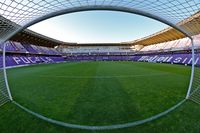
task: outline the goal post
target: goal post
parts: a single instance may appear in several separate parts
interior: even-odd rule
[[[6,48],[5,43],[1,42],[3,43],[0,43],[2,49],[0,55],[1,53],[0,57],[1,55],[0,59],[1,57],[0,64],[0,106],[13,99],[12,98],[11,93],[8,85],[6,71],[6,67],[5,52]]]
[[[191,43],[192,47],[191,45],[192,49],[192,54],[191,52],[192,56],[192,63],[191,74],[190,81],[188,89],[186,96],[186,99],[190,99],[188,98],[190,97],[193,84],[194,74],[195,61],[195,57],[194,46],[194,42],[192,37],[191,39]]]
[[[12,101],[13,100],[12,97],[8,83],[7,75],[6,70],[6,43],[3,43],[3,72],[4,76],[5,86],[7,90],[8,98]]]
[[[198,50],[193,49],[193,52],[192,57],[193,61],[191,62],[193,62],[191,75],[190,84],[190,86],[189,86],[186,98],[191,100],[195,102],[196,103],[200,104],[200,66],[196,64],[200,61],[200,54]],[[194,42],[193,38],[192,40],[192,47],[194,48],[199,45],[200,45],[200,35],[199,38],[196,40],[199,40],[199,42]]]

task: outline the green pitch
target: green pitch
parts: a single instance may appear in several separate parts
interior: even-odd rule
[[[45,116],[51,118],[65,122],[76,124],[89,125],[108,125],[126,123],[150,117],[164,111],[184,99],[188,87],[190,75],[190,67],[177,65],[148,63],[130,62],[77,62],[75,63],[67,63],[43,65],[39,65],[17,68],[8,70],[9,83],[14,100],[29,109]],[[27,123],[37,125],[36,121],[40,121],[37,131],[41,131],[43,127],[50,126],[50,130],[47,129],[47,132],[53,132],[57,130],[75,132],[74,129],[63,128],[52,125],[37,119],[22,111],[15,106],[7,103],[0,111],[5,114],[1,120],[0,118],[0,125],[11,122],[11,120],[17,123],[18,126],[14,127],[20,131],[35,132],[36,130],[30,124],[28,129],[17,122],[18,117],[24,118],[22,125]],[[161,119],[157,120],[150,125],[152,127],[161,124],[156,131],[162,132],[162,129],[168,127],[171,129],[183,131],[182,128],[178,129],[177,122],[173,121],[173,118],[179,118],[183,123],[184,119],[190,119],[185,116],[182,118],[180,109],[191,113],[196,111],[191,109],[190,106],[198,108],[193,102],[186,102],[183,107],[179,107],[179,112],[169,114],[170,118],[166,123],[174,125],[161,125],[164,123]],[[150,128],[139,129],[140,126],[126,129],[120,129],[119,132],[122,131],[131,132],[133,128],[138,132],[143,130],[145,132]],[[15,118],[8,118],[6,111],[12,113],[16,112],[17,116],[12,116]],[[85,129],[78,132],[88,132]],[[200,114],[195,117],[200,118]],[[28,117],[31,117],[35,119],[29,119]],[[166,117],[162,119],[168,119],[166,115]],[[3,130],[6,125],[4,127],[0,127]],[[197,119],[194,120],[196,123]]]

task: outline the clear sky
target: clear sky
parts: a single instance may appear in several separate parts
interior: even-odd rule
[[[34,31],[53,38],[63,41],[67,42],[88,43],[114,43],[130,41],[144,37],[150,35],[169,26],[164,24],[146,17],[141,16],[133,14],[113,11],[86,11],[82,12],[67,14],[49,19],[36,24],[28,28]]]

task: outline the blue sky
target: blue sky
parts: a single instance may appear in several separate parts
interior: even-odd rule
[[[29,29],[50,37],[63,41],[67,42],[88,43],[113,43],[131,41],[145,36],[150,35],[167,27],[168,26],[152,19],[137,15],[133,14],[120,12],[110,11],[86,11],[82,12],[67,14],[63,15],[46,20],[29,27]]]

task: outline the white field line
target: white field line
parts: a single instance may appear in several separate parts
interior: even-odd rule
[[[66,76],[58,75],[51,76],[47,75],[39,75],[39,77],[52,78],[61,78],[76,79],[102,79],[117,78],[126,78],[139,77],[143,77],[156,76],[160,76],[169,75],[169,73],[158,73],[156,74],[146,74],[130,75],[122,75],[106,76],[70,76],[64,75]]]

